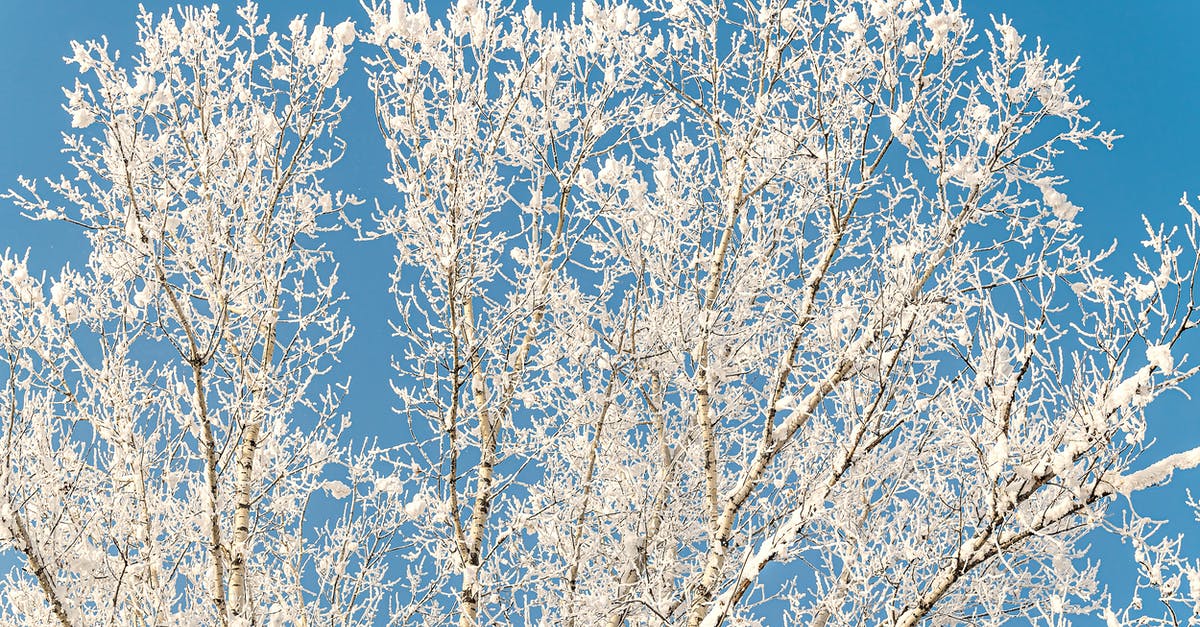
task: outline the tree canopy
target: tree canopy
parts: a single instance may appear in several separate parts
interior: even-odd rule
[[[1168,457],[1146,449],[1156,399],[1196,374],[1185,349],[1200,316],[1196,295],[1200,216],[1184,196],[1181,225],[1146,224],[1137,256],[1115,266],[1124,249],[1090,250],[1056,164],[1065,151],[1112,145],[1118,136],[1089,118],[1071,83],[1076,69],[999,17],[979,24],[954,4],[901,0],[599,3],[589,0],[556,15],[533,4],[461,0],[443,15],[402,1],[366,3],[357,17],[331,25],[302,15],[278,29],[249,2],[230,15],[211,7],[139,13],[137,50],[121,56],[104,40],[71,44],[80,79],[66,88],[65,176],[22,180],[6,197],[32,219],[68,222],[87,237],[87,263],[43,274],[9,251],[0,260],[0,540],[18,562],[3,581],[0,625],[482,625],[1059,624],[1086,614],[1111,624],[1177,624],[1200,615],[1200,564],[1153,520],[1112,507],[1200,462],[1200,446]],[[392,419],[368,441],[351,437],[342,399],[353,391],[339,356],[352,334],[355,309],[394,305],[390,329],[357,328],[393,348]],[[395,245],[388,298],[356,303],[343,295],[330,234],[340,229]],[[385,146],[388,192],[371,203],[326,184],[329,169],[366,141]],[[1100,585],[1087,534],[1111,533],[1127,542],[1138,579],[1129,602]],[[358,79],[373,95],[377,138],[339,136],[348,100],[338,87]]]

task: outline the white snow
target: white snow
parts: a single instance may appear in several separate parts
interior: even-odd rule
[[[398,477],[392,476],[378,478],[374,483],[376,490],[386,493],[400,493],[403,489],[403,483]]]
[[[1040,180],[1037,184],[1043,195],[1044,202],[1051,210],[1054,215],[1061,220],[1068,222],[1073,221],[1075,217],[1081,209],[1069,201],[1066,195],[1052,187],[1052,182],[1045,180]]]
[[[1160,483],[1169,478],[1174,471],[1191,469],[1200,466],[1200,446],[1190,450],[1174,454],[1154,463],[1143,469],[1121,477],[1117,477],[1109,481],[1119,493],[1126,495]]]
[[[334,27],[333,32],[334,39],[340,44],[344,46],[350,45],[354,42],[356,35],[354,22],[347,20]]]
[[[987,475],[994,481],[1003,469],[1006,462],[1009,456],[1009,445],[1007,437],[1001,434],[993,447],[989,450],[986,461],[987,465]]]
[[[1123,407],[1133,401],[1138,388],[1148,381],[1149,377],[1149,365],[1140,369],[1132,376],[1121,382],[1111,393],[1106,404],[1106,412],[1115,409]]]
[[[64,307],[67,299],[70,295],[70,288],[62,282],[57,282],[51,286],[50,290],[51,298],[51,302],[56,306],[60,308]]]
[[[83,108],[72,110],[72,117],[71,126],[74,128],[85,128],[91,125],[95,120],[94,114],[90,111]]]
[[[134,304],[141,308],[145,308],[152,301],[152,295],[149,287],[147,286],[135,293],[133,300]]]
[[[427,506],[427,502],[423,494],[418,494],[413,497],[413,499],[404,506],[404,512],[407,517],[411,519],[414,519],[420,516],[425,510]]]
[[[795,397],[791,395],[784,395],[777,400],[775,406],[776,410],[783,410],[795,407],[796,401]]]
[[[335,480],[328,480],[323,485],[324,489],[335,499],[342,499],[346,497],[350,494],[351,490],[345,483]]]
[[[1150,365],[1162,370],[1164,374],[1170,374],[1174,368],[1174,362],[1170,350],[1170,346],[1161,344],[1153,346],[1147,348],[1146,355],[1148,361]]]
[[[838,31],[849,33],[856,35],[862,34],[865,30],[856,12],[852,10],[839,20],[838,25]]]

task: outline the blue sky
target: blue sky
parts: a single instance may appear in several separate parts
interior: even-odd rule
[[[1115,236],[1123,241],[1117,257],[1126,258],[1139,247],[1142,212],[1154,222],[1178,222],[1184,216],[1177,203],[1182,192],[1199,193],[1200,117],[1195,103],[1200,95],[1200,62],[1193,29],[1200,23],[1200,3],[1193,0],[1160,0],[1150,3],[1105,0],[963,0],[964,10],[982,26],[990,13],[1007,12],[1022,33],[1045,40],[1059,59],[1082,58],[1076,91],[1090,101],[1089,116],[1124,135],[1111,152],[1099,148],[1063,156],[1058,170],[1072,181],[1063,188],[1084,211],[1081,216],[1088,242],[1095,247],[1107,246]],[[74,79],[75,70],[62,64],[70,40],[108,35],[115,48],[132,49],[136,2],[82,0],[0,1],[0,190],[15,185],[16,175],[51,176],[64,170],[57,137],[69,124],[59,87]],[[391,396],[386,390],[388,343],[378,339],[387,333],[386,320],[394,305],[385,291],[392,262],[386,242],[352,245],[348,236],[337,239],[358,334],[344,362],[354,381],[350,406],[360,434],[388,425]],[[387,191],[379,181],[384,177],[383,152],[375,131],[359,67],[344,82],[356,97],[341,131],[351,144],[348,156],[330,179],[330,186],[388,202]],[[80,236],[69,227],[25,221],[8,203],[0,205],[0,248],[31,249],[31,266],[53,271],[66,259],[79,259]],[[1155,406],[1151,431],[1164,455],[1200,443],[1200,422],[1194,404],[1177,396]],[[275,0],[261,3],[277,25],[285,24],[294,13],[326,13],[331,24],[346,16],[363,21],[357,1],[335,0],[324,2]],[[1184,487],[1200,484],[1200,471],[1179,474],[1173,487],[1153,490],[1137,501],[1140,510],[1178,516]],[[1178,529],[1195,531],[1190,553],[1200,555],[1200,524],[1186,520]],[[156,1],[144,3],[154,12],[172,3]],[[1113,547],[1097,542],[1102,558]],[[1120,579],[1116,570],[1105,573],[1109,582]],[[566,3],[534,2],[548,9]]]

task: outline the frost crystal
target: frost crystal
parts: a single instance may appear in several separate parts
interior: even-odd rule
[[[1169,374],[1173,372],[1174,366],[1174,362],[1169,345],[1161,344],[1152,346],[1147,348],[1146,355],[1149,365],[1157,368],[1165,374]]]
[[[339,500],[347,497],[351,491],[350,487],[341,481],[333,480],[324,481],[323,487],[333,498]]]
[[[340,45],[345,46],[351,45],[354,41],[356,36],[355,26],[352,21],[347,20],[337,25],[333,30],[333,37]]]

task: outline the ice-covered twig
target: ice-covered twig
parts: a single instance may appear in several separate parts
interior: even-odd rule
[[[1127,495],[1159,483],[1167,479],[1175,470],[1186,470],[1200,466],[1200,446],[1189,450],[1171,455],[1143,469],[1124,476],[1118,476],[1109,480],[1116,492]]]

